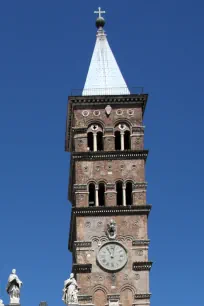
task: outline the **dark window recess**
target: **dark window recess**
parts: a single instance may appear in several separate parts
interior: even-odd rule
[[[89,206],[95,206],[95,184],[91,183],[90,185],[89,183]]]
[[[115,133],[115,150],[121,150],[121,138],[120,133],[121,132],[117,131]]]
[[[132,205],[132,183],[130,182],[129,181],[126,185],[126,205]]]
[[[99,151],[103,151],[104,150],[103,145],[103,133],[102,132],[98,132],[97,135],[97,150]]]
[[[93,152],[93,134],[94,133],[90,132],[88,134],[88,146],[91,152],[92,150]]]
[[[130,131],[125,131],[124,136],[124,149],[126,150],[130,150],[131,148],[131,142],[130,135]]]
[[[105,206],[105,187],[104,183],[100,183],[99,186],[98,197],[99,195],[99,206]]]
[[[117,182],[116,184],[117,198],[117,205],[119,206],[123,205],[123,193],[122,186],[122,182]]]

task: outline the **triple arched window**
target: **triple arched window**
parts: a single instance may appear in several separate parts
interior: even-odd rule
[[[97,185],[94,183],[90,183],[89,186],[89,206],[105,206],[105,184],[102,182]]]
[[[97,124],[93,124],[88,128],[87,135],[87,142],[89,151],[102,151],[104,150],[103,135],[103,129]]]
[[[133,198],[132,195],[132,190],[133,190],[132,186],[132,182],[126,182],[125,185],[122,181],[118,181],[117,183],[116,181],[116,187],[117,199],[116,199],[118,207],[119,206],[127,206],[132,205]]]
[[[130,150],[131,148],[131,142],[130,129],[127,124],[121,123],[115,127],[115,134],[114,132],[115,140],[115,150]]]

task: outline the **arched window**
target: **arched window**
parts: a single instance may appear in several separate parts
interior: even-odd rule
[[[126,150],[130,150],[131,148],[131,144],[130,131],[128,130],[126,130],[124,134],[124,149]]]
[[[131,136],[130,127],[125,123],[120,123],[116,126],[115,127],[115,134],[114,132],[115,138],[115,150],[122,150],[120,151],[126,150],[130,150],[131,148]]]
[[[94,183],[90,183],[89,186],[89,206],[95,206],[95,185]]]
[[[93,134],[94,133],[90,132],[88,134],[88,146],[90,151],[93,151]]]
[[[122,206],[123,204],[123,197],[122,182],[120,181],[116,183],[117,200],[117,204],[118,206]]]
[[[126,187],[126,205],[132,205],[132,183],[131,182],[127,182]]]
[[[121,140],[120,131],[116,131],[115,134],[115,150],[121,150]]]
[[[98,196],[99,200],[99,206],[105,206],[105,185],[104,183],[100,183],[99,186]]]
[[[101,126],[97,124],[92,124],[88,127],[87,134],[87,139],[88,137],[87,144],[88,146],[90,151],[102,151],[103,149],[103,130],[102,126]]]
[[[103,134],[100,130],[97,134],[97,150],[99,151],[103,151],[104,147],[103,149]]]

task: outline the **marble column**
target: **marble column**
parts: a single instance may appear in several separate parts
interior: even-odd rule
[[[97,151],[97,133],[93,133],[93,151]]]
[[[122,186],[123,192],[123,206],[126,206],[126,185],[124,185]]]
[[[98,193],[99,188],[97,184],[95,187],[95,206],[99,206],[99,202]]]
[[[121,151],[125,150],[124,149],[124,132],[122,131],[120,132],[121,138]]]

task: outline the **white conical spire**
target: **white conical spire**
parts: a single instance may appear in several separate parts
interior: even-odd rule
[[[82,94],[83,96],[90,95],[117,95],[130,94],[128,88],[120,70],[113,54],[110,47],[105,33],[103,29],[105,22],[104,18],[100,16],[102,12],[103,13],[99,7],[99,11],[95,13],[99,13],[99,17],[96,22],[96,26],[98,27],[96,42],[94,50],[88,72],[84,88]]]

